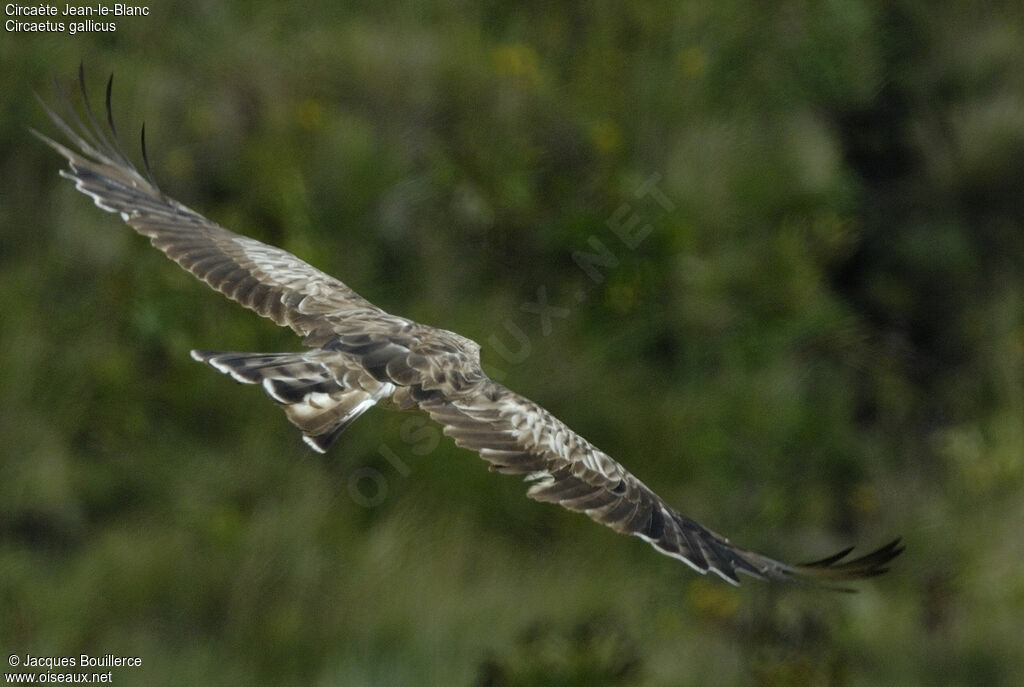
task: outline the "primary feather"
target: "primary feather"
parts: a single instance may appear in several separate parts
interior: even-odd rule
[[[816,562],[792,566],[740,547],[672,508],[625,468],[570,429],[542,407],[490,379],[481,369],[478,344],[462,336],[389,314],[355,293],[352,289],[287,252],[223,228],[161,192],[153,180],[143,142],[146,175],[139,172],[119,145],[110,106],[112,77],[106,86],[107,129],[98,123],[86,98],[84,73],[78,72],[86,119],[81,118],[63,94],[64,118],[43,104],[69,145],[33,132],[68,160],[68,169],[59,172],[102,209],[114,213],[183,268],[228,297],[300,335],[307,350],[294,353],[253,353],[192,351],[192,357],[243,383],[258,384],[279,405],[315,451],[325,452],[347,426],[375,404],[385,401],[404,409],[417,408],[429,414],[459,446],[478,452],[494,471],[522,475],[529,482],[528,497],[578,511],[619,532],[635,535],[701,573],[712,572],[734,584],[741,572],[755,577],[826,584],[878,575],[902,549],[898,539],[860,558],[843,562],[851,548]]]

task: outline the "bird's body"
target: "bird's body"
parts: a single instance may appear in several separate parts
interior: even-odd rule
[[[243,383],[260,384],[314,449],[324,453],[351,422],[377,403],[424,411],[460,446],[478,452],[495,471],[522,475],[530,484],[527,496],[578,511],[620,532],[635,535],[701,573],[712,572],[735,584],[739,571],[756,577],[813,582],[869,577],[885,571],[885,565],[902,550],[897,540],[859,559],[841,562],[849,550],[811,564],[789,565],[739,547],[672,508],[630,472],[541,407],[489,378],[480,367],[480,347],[468,338],[384,312],[339,281],[282,250],[226,230],[162,193],[152,180],[147,161],[144,177],[121,150],[110,114],[110,86],[108,82],[107,103],[109,132],[98,124],[85,99],[86,122],[67,105],[67,121],[46,109],[77,151],[37,134],[69,161],[69,171],[60,172],[104,210],[115,213],[178,264],[226,296],[300,335],[306,350],[293,353],[253,353],[193,351],[192,356]]]

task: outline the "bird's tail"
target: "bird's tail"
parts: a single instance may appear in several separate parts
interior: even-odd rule
[[[359,374],[340,375],[323,363],[315,351],[299,353],[247,353],[192,350],[192,358],[230,376],[240,383],[259,384],[270,397],[283,408],[289,420],[303,432],[305,442],[319,452],[324,453],[352,422],[381,399],[390,395],[390,389],[371,378],[361,379]]]

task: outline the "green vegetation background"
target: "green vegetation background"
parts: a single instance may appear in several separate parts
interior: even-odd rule
[[[791,1],[527,3],[469,2],[192,2],[150,5],[150,17],[118,18],[116,34],[0,34],[0,646],[5,654],[141,656],[143,668],[114,670],[118,685],[1014,685],[1024,668],[1024,202],[1024,6],[1017,2]],[[188,349],[291,350],[298,340],[194,281],[56,175],[61,161],[27,131],[53,132],[32,92],[54,103],[51,75],[69,83],[83,59],[95,104],[108,72],[116,73],[114,106],[127,148],[145,119],[154,172],[166,192],[230,228],[294,251],[388,310],[476,338],[495,377],[548,407],[676,505],[742,544],[791,561],[817,557],[854,542],[866,548],[903,534],[908,548],[889,574],[846,596],[748,582],[736,590],[569,512],[526,500],[519,480],[495,475],[415,416],[372,410],[324,457],[312,454],[259,389],[243,388],[188,359]],[[635,220],[645,239],[629,248],[608,223]],[[573,253],[609,251],[595,276],[572,257]],[[545,325],[530,305],[544,299],[562,310]],[[669,203],[634,193],[643,181],[655,182]]]

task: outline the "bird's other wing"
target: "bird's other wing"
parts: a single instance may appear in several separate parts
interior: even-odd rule
[[[568,509],[580,512],[616,531],[637,536],[662,553],[682,561],[700,573],[713,572],[730,583],[738,584],[738,572],[756,577],[829,586],[841,581],[872,577],[887,571],[886,564],[903,550],[898,539],[860,558],[844,561],[851,548],[816,562],[790,565],[740,547],[672,508],[624,467],[583,439],[542,407],[488,379],[473,392],[446,398],[427,398],[419,403],[459,446],[477,451],[496,472],[523,475],[531,484],[526,495],[535,500],[556,503]]]
[[[83,71],[80,67],[79,76],[85,119],[76,112],[64,92],[58,88],[64,111],[63,117],[43,103],[44,109],[75,150],[33,130],[34,134],[67,159],[69,168],[60,174],[74,182],[77,189],[90,197],[99,208],[117,214],[138,233],[150,238],[152,244],[189,272],[240,304],[303,336],[320,338],[330,331],[328,316],[362,313],[385,314],[340,281],[316,269],[290,253],[227,230],[159,191],[151,176],[145,150],[145,129],[141,135],[146,175],[141,174],[120,146],[110,106],[112,78],[108,81],[106,93],[107,127],[100,125],[88,102]]]

